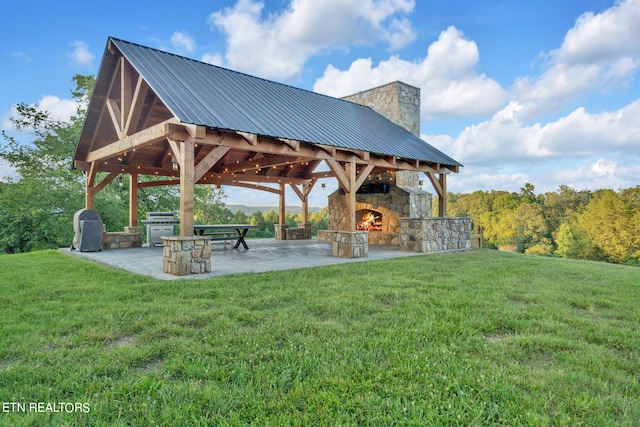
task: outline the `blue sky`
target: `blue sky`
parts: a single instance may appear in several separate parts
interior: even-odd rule
[[[449,176],[449,190],[455,192],[496,189],[517,191],[529,181],[538,192],[553,191],[562,183],[578,189],[625,188],[640,184],[640,85],[637,80],[640,62],[640,0],[550,0],[526,1],[486,0],[415,1],[411,0],[289,0],[269,1],[245,0],[208,2],[185,0],[181,2],[114,0],[108,3],[26,1],[13,3],[1,26],[0,117],[3,129],[11,132],[9,120],[13,105],[22,102],[40,106],[63,120],[74,110],[70,95],[73,74],[97,74],[108,35],[333,96],[343,96],[398,79],[421,88],[421,137],[465,165],[460,174]],[[270,195],[229,187],[227,202],[276,203]],[[323,205],[336,183],[327,182],[327,190],[314,189],[312,203]],[[0,164],[0,177],[12,174],[7,165]],[[27,143],[29,136],[17,135]]]

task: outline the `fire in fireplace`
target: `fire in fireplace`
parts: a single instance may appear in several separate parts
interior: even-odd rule
[[[361,210],[356,213],[356,215],[361,217],[361,221],[356,224],[356,230],[375,231],[382,231],[382,224],[381,217],[382,219],[382,214],[376,211],[370,210]]]

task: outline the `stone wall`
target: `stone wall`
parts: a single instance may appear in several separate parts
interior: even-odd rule
[[[312,235],[311,224],[304,224],[299,227],[291,228],[286,224],[282,225],[276,224],[274,226],[276,240],[296,240],[311,239]]]
[[[137,247],[142,247],[142,227],[125,227],[124,232],[106,232],[103,234],[102,247],[104,249],[113,249]]]
[[[471,219],[467,217],[461,217],[441,218],[434,217],[430,218],[400,218],[400,247],[404,250],[408,251],[425,253],[467,249],[471,248]]]
[[[294,228],[288,228],[286,231],[286,240],[300,240],[311,239],[312,235],[311,224],[305,224],[300,227]]]

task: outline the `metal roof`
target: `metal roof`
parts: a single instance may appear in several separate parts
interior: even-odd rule
[[[263,136],[288,139],[416,160],[454,166],[462,166],[458,162],[430,145],[422,139],[365,106],[287,85],[252,76],[173,54],[110,37],[109,42],[119,50],[176,118],[184,123],[251,133]]]

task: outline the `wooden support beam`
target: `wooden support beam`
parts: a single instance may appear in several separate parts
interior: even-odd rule
[[[374,166],[372,165],[368,165],[366,166],[360,170],[360,172],[357,177],[355,187],[356,191],[360,188],[371,172],[374,168]]]
[[[308,202],[309,200],[308,196],[317,181],[318,180],[311,180],[301,185],[301,188],[294,184],[290,184],[290,186],[302,202],[302,224],[308,224],[309,208]]]
[[[162,122],[129,136],[114,142],[104,147],[91,151],[87,156],[86,161],[90,163],[103,160],[108,158],[154,142],[157,142],[165,139],[169,131],[169,125],[175,122],[175,117],[166,121]]]
[[[141,76],[138,76],[135,90],[132,99],[132,105],[127,116],[123,131],[123,136],[129,136],[131,132],[136,130],[135,124],[139,121],[144,105],[144,101],[148,92],[149,87]]]
[[[96,163],[92,162],[90,165],[88,170],[85,175],[85,209],[94,209],[95,203],[95,194],[93,188],[95,184],[95,180],[97,173]]]
[[[94,196],[100,191],[108,184],[112,181],[118,176],[121,174],[118,172],[111,172],[97,185],[93,186]]]
[[[325,161],[337,179],[340,186],[345,192],[349,191],[350,185],[349,178],[346,173],[345,170],[340,163],[335,160],[328,159],[330,160]]]
[[[293,184],[289,185],[292,189],[294,191],[301,201],[304,201],[305,197],[305,196],[302,190],[297,187],[297,185]]]
[[[229,147],[222,146],[218,146],[209,152],[196,166],[194,174],[194,178],[196,182],[200,180],[207,172],[227,154],[230,149]]]
[[[446,180],[447,174],[440,174],[428,173],[426,174],[435,190],[437,194],[438,198],[438,213],[439,217],[445,217],[447,208],[447,197]]]
[[[193,140],[180,141],[180,237],[186,237],[193,236],[194,214],[194,188],[195,184],[194,173],[194,160],[195,152]]]
[[[122,125],[120,121],[121,116],[121,112],[115,100],[111,98],[107,98],[106,105],[113,125],[117,135],[120,140],[123,138]]]
[[[280,141],[288,146],[293,150],[297,152],[298,151],[300,151],[300,147],[301,145],[300,141],[282,138],[277,138],[278,141]]]
[[[439,198],[442,192],[442,188],[439,180],[436,173],[427,173],[426,174],[438,196]]]
[[[174,158],[175,160],[179,165],[181,162],[181,154],[179,142],[172,139],[167,139],[167,141],[169,145],[172,152],[172,162]]]
[[[357,189],[356,185],[357,181],[356,176],[356,162],[351,162],[346,164],[345,165],[345,171],[347,175],[349,184],[349,189],[345,191],[345,197],[347,212],[346,224],[347,230],[345,231],[356,231],[356,195]]]
[[[445,174],[439,174],[439,181],[442,191],[442,195],[439,199],[439,217],[447,217],[447,181],[446,183],[447,175]]]
[[[261,169],[267,169],[276,166],[288,165],[297,163],[301,160],[299,160],[290,156],[280,155],[275,155],[253,160],[235,163],[227,166],[227,172],[237,173]]]
[[[120,138],[125,135],[124,132],[129,113],[132,108],[132,102],[133,96],[131,90],[132,72],[133,68],[129,65],[128,61],[123,59],[120,63],[120,78],[121,82],[120,89],[121,94],[120,99],[120,104],[121,108],[119,121],[120,125]]]
[[[254,146],[258,145],[258,135],[250,133],[242,132],[235,132],[241,137],[252,146]]]
[[[129,226],[134,227],[138,227],[138,182],[138,174],[131,174],[130,177],[129,200]]]
[[[285,193],[286,193],[285,188],[285,183],[284,185],[283,183],[279,185],[279,193],[280,191],[279,198],[279,225],[284,225],[286,222],[286,214]]]

